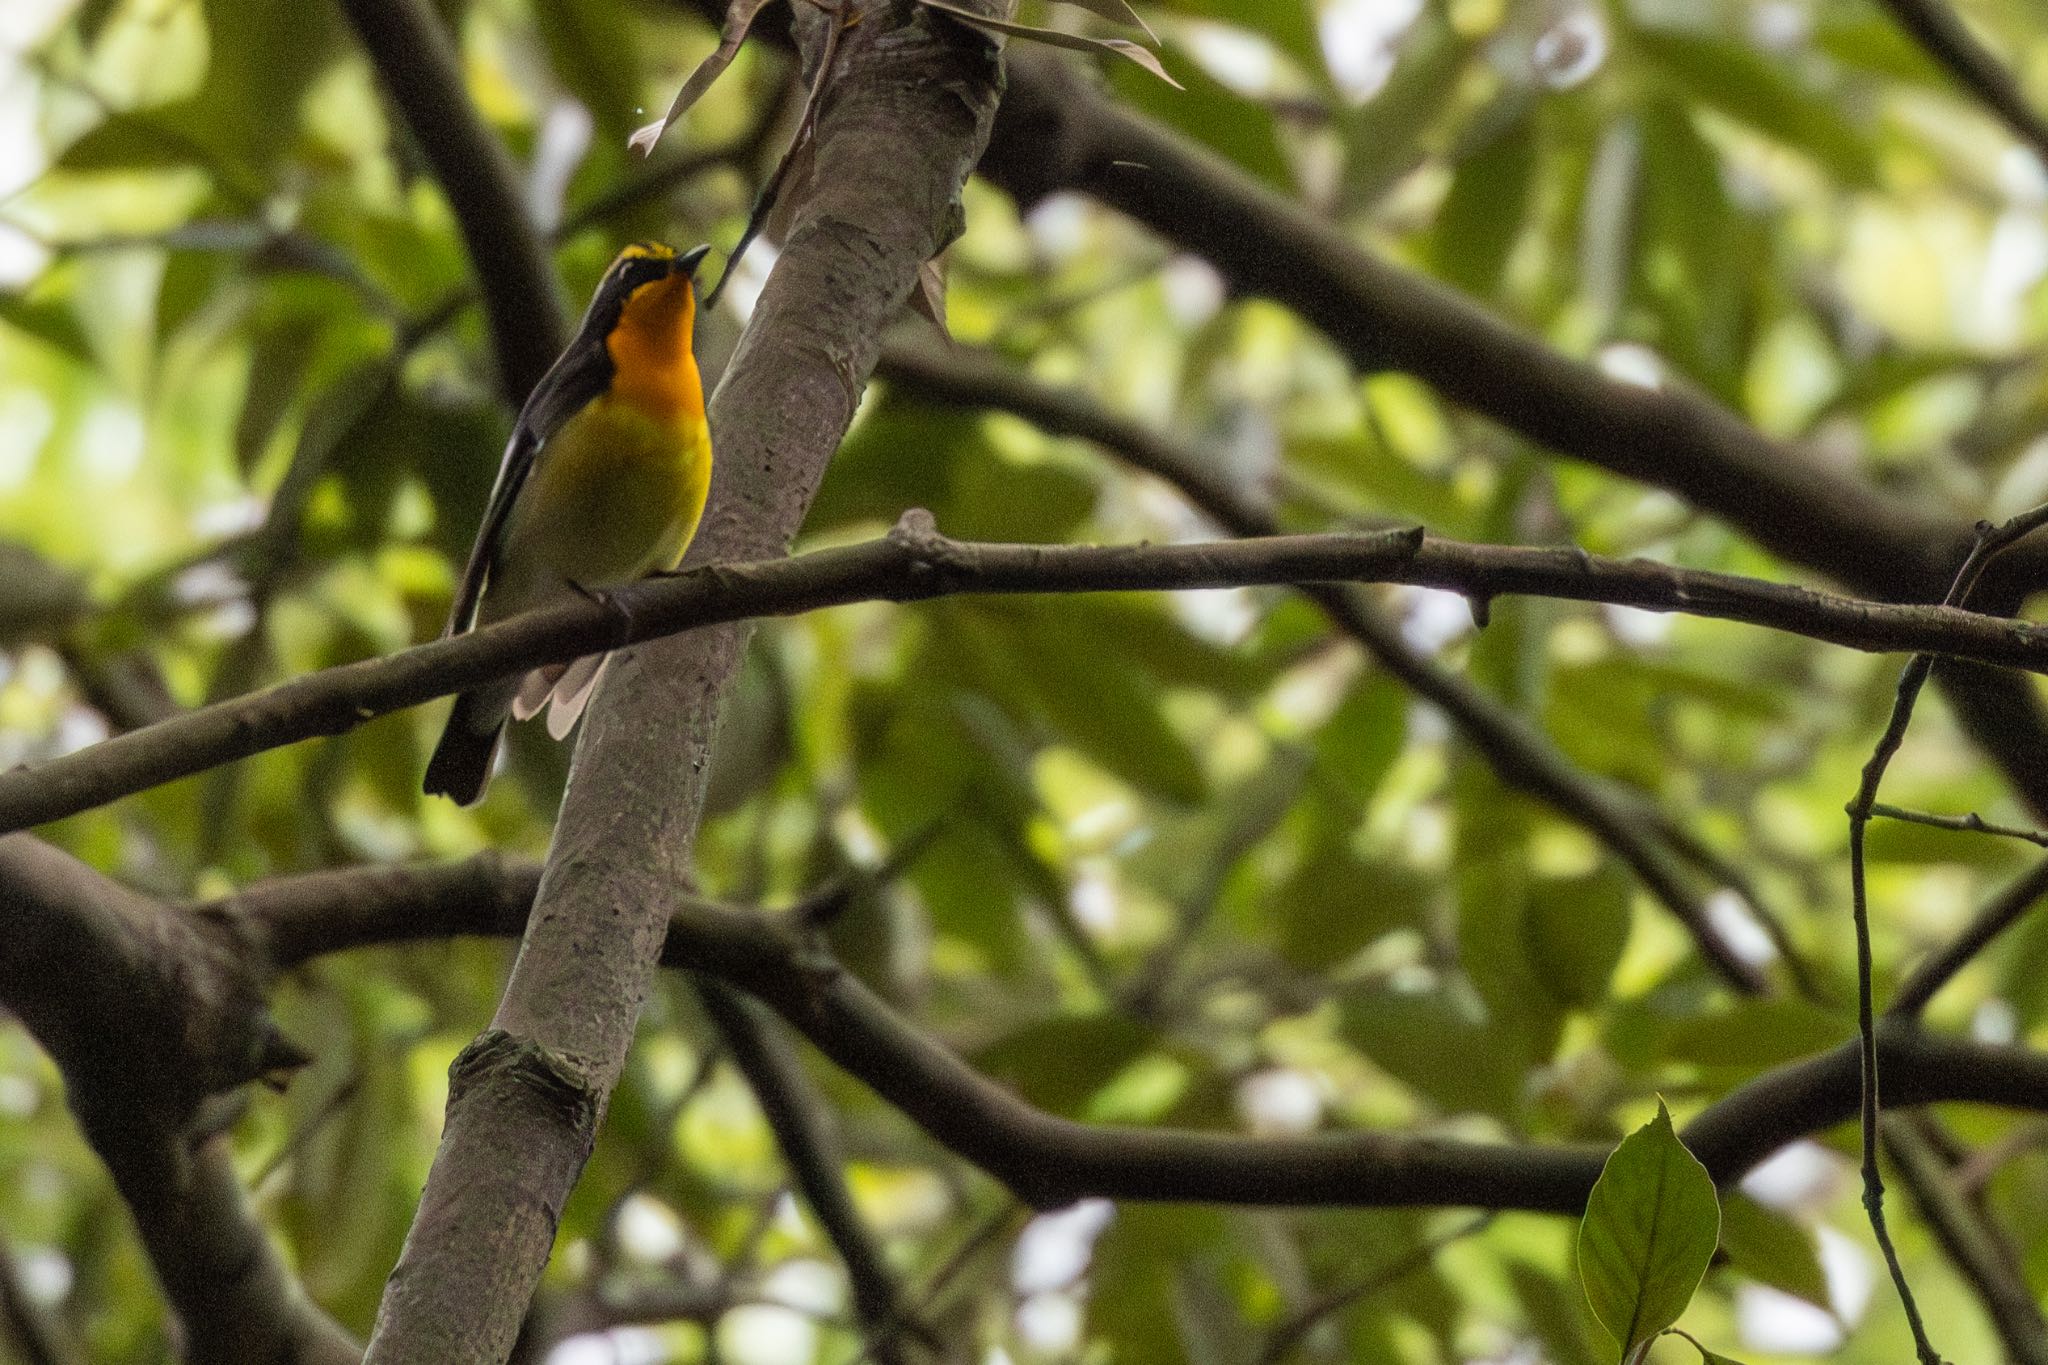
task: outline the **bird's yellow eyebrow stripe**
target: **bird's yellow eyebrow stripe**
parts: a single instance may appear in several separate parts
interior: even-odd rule
[[[620,250],[618,260],[636,259],[675,260],[677,253],[665,244],[655,243],[633,243]]]

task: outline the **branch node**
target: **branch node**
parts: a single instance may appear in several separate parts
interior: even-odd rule
[[[594,1128],[598,1105],[597,1090],[587,1072],[573,1061],[533,1041],[494,1027],[481,1032],[450,1064],[448,1106],[451,1111],[473,1093],[502,1078],[513,1087],[541,1101],[577,1130],[587,1132]]]

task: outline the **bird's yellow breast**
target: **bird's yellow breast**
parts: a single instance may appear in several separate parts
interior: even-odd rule
[[[565,582],[590,589],[612,585],[676,566],[702,515],[712,466],[709,433],[702,413],[657,417],[638,405],[607,394],[572,416],[544,445],[506,530],[504,554],[489,601],[492,617],[510,614],[561,590]]]

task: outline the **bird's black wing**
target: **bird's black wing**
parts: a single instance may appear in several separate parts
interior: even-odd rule
[[[544,443],[573,415],[609,388],[614,368],[604,342],[611,325],[598,318],[595,306],[568,347],[538,382],[523,407],[510,438],[481,523],[455,595],[445,635],[457,634],[470,628],[500,548],[500,542],[511,511]]]

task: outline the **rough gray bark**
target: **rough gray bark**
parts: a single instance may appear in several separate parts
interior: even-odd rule
[[[552,1242],[556,1218],[587,1157],[605,1101],[619,1073],[675,899],[686,886],[719,704],[740,660],[746,628],[730,624],[638,649],[616,662],[590,710],[534,913],[493,1026],[456,1063],[446,1133],[405,1250],[388,1288],[367,1358],[373,1362],[494,1362],[506,1359]],[[960,188],[983,147],[1000,86],[1000,62],[986,40],[906,0],[871,5],[841,37],[817,133],[816,179],[710,409],[718,454],[711,508],[693,554],[702,560],[786,553],[873,366],[881,328],[905,303],[921,266],[958,231]],[[805,50],[820,51],[827,17],[798,7]]]
[[[354,1365],[357,1345],[305,1298],[250,1210],[207,1106],[217,1096],[304,1059],[277,1036],[266,1007],[268,965],[219,918],[179,912],[121,886],[30,835],[0,837],[0,999],[59,1065],[69,1105],[127,1204],[184,1339],[184,1358],[205,1365]]]

